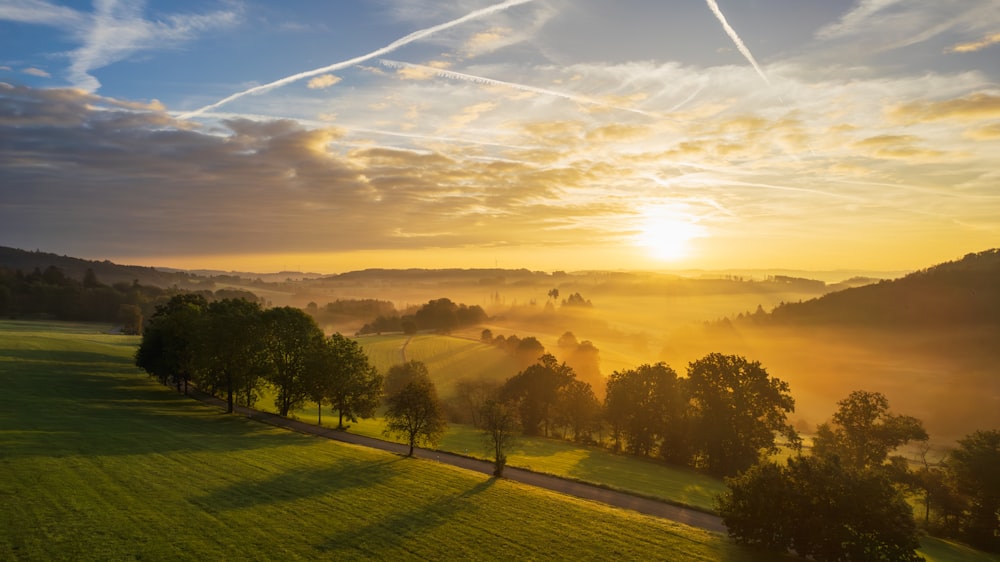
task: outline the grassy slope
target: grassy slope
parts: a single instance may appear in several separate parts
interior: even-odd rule
[[[342,559],[455,558],[667,558],[677,560],[753,560],[755,555],[717,535],[428,462],[414,460],[274,429],[200,405],[150,381],[130,365],[135,340],[80,331],[74,333],[3,321],[0,326],[0,446],[0,559],[31,559],[326,558]]]

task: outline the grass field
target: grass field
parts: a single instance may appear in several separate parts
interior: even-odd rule
[[[458,469],[274,429],[197,403],[151,381],[130,365],[136,339],[90,332],[92,328],[0,322],[0,447],[0,560],[245,559],[499,559],[566,558],[581,559],[764,560],[773,558],[738,547],[721,536]]]
[[[775,560],[775,556],[738,547],[722,536],[430,462],[411,459],[276,429],[202,405],[154,382],[131,366],[137,338],[101,334],[102,326],[0,321],[0,504],[0,560],[355,559],[551,559]],[[926,540],[924,554],[934,562],[999,560],[946,541]],[[577,453],[534,451],[557,464]]]
[[[383,373],[392,366],[402,362],[404,344],[406,360],[415,360],[423,362],[442,397],[451,395],[455,381],[462,379],[495,381],[501,383],[518,372],[518,367],[514,360],[503,351],[477,341],[461,338],[427,334],[419,334],[411,337],[402,335],[366,336],[358,339],[368,354],[371,362]]]

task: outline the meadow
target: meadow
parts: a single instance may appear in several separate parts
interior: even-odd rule
[[[774,555],[743,548],[716,534],[427,461],[421,461],[281,430],[201,404],[154,382],[131,364],[137,338],[101,333],[107,326],[0,321],[0,450],[0,560],[245,559],[642,559],[750,561],[775,559]],[[998,560],[951,543],[927,539],[922,552],[930,560]],[[547,453],[552,462],[580,465],[571,452]]]
[[[95,327],[1,322],[0,381],[6,390],[0,398],[0,442],[4,451],[0,475],[0,560],[245,559],[471,559],[573,558],[582,559],[766,560],[771,558],[737,546],[723,536],[442,465],[279,430],[196,402],[150,380],[131,365],[136,339],[99,333]]]

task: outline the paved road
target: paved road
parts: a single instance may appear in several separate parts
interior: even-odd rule
[[[504,478],[577,497],[668,519],[710,531],[723,533],[727,531],[719,517],[703,512],[588,484],[508,466],[504,472]],[[272,413],[240,407],[236,407],[238,413],[269,424],[303,433],[382,450],[402,455],[408,454],[408,446],[339,430],[326,428],[296,420],[281,417]],[[445,452],[417,448],[414,452],[414,457],[431,460],[490,475],[493,471],[493,463]],[[225,408],[225,401],[191,388],[188,392],[191,396],[204,402]]]

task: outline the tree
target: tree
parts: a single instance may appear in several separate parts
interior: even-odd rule
[[[601,409],[601,405],[589,383],[574,379],[560,389],[555,407],[555,420],[557,424],[569,429],[572,433],[572,441],[589,440],[592,432],[599,428]]]
[[[302,405],[310,393],[310,389],[315,383],[313,378],[317,372],[317,364],[310,358],[322,344],[324,336],[313,318],[300,309],[289,307],[267,309],[262,315],[266,342],[265,347],[270,364],[269,379],[276,392],[275,402],[279,415],[285,417],[292,410]]]
[[[383,379],[375,367],[369,364],[367,355],[358,343],[336,332],[324,341],[323,352],[319,355],[327,361],[323,367],[332,375],[324,397],[339,414],[338,428],[343,429],[344,417],[355,423],[359,417],[366,418],[372,416],[379,404],[382,393]]]
[[[426,365],[422,362],[415,360],[411,360],[404,363],[393,365],[387,371],[384,378],[384,392],[385,396],[397,394],[405,385],[413,380],[420,378],[429,378],[429,373]]]
[[[200,332],[202,317],[207,305],[206,299],[200,294],[187,293],[173,296],[167,303],[157,306],[155,312],[150,319],[135,357],[135,364],[165,384],[173,380],[178,390],[187,393],[188,382],[197,375],[199,362],[197,340]]]
[[[383,434],[388,435],[395,435],[406,439],[409,446],[408,456],[412,456],[416,445],[423,442],[435,444],[446,427],[443,412],[433,383],[427,376],[418,376],[408,382],[395,394],[388,396],[386,402],[388,407],[385,415],[386,425]]]
[[[493,332],[487,328],[482,330],[480,340],[482,343],[489,344],[493,342]]]
[[[728,489],[719,499],[718,508],[730,535],[738,541],[780,552],[793,550],[800,556],[820,561],[918,561],[923,559],[914,552],[919,545],[912,509],[885,473],[880,471],[858,471],[842,466],[837,458],[791,457],[786,467],[770,462],[753,466],[738,477],[726,479]]]
[[[969,542],[978,547],[994,552],[1000,551],[1000,430],[983,431],[979,430],[958,441],[958,447],[949,454],[948,466],[957,489],[967,500],[967,510],[962,519],[962,533]]]
[[[572,370],[565,363],[559,364],[554,356],[545,353],[537,362],[506,381],[501,391],[501,395],[504,399],[518,401],[520,419],[524,433],[528,435],[543,435],[548,436],[553,419],[553,410],[559,396],[559,390],[575,378]]]
[[[643,365],[635,369],[613,373],[606,384],[605,415],[610,424],[616,448],[623,448],[630,454],[644,456],[651,455],[658,445],[661,456],[666,459],[678,462],[689,461],[688,432],[688,399],[683,382],[672,368],[662,362],[654,365]]]
[[[891,452],[900,446],[913,440],[926,441],[928,436],[919,419],[908,416],[890,414],[888,399],[879,392],[854,391],[846,398],[838,402],[839,409],[833,416],[833,425],[825,423],[818,425],[812,453],[819,456],[839,456],[844,465],[860,470],[884,466]]]
[[[769,375],[759,362],[752,362],[741,356],[713,353],[689,364],[688,381],[693,412],[692,438],[695,450],[706,470],[714,475],[731,476],[752,466],[760,459],[762,452],[777,452],[774,432],[783,432],[791,438],[797,439],[794,429],[786,422],[787,414],[794,411],[794,402],[787,383]]]
[[[478,426],[482,431],[494,457],[494,476],[502,478],[507,459],[507,454],[513,447],[516,441],[519,422],[517,404],[494,397],[484,401],[480,409]]]
[[[220,391],[225,392],[227,403],[227,412],[233,413],[235,398],[241,394],[245,396],[245,401],[248,405],[252,403],[263,384],[263,379],[269,368],[265,347],[266,343],[261,309],[258,303],[240,299],[225,299],[208,304],[204,325],[198,341],[199,359],[204,375],[200,381],[206,390],[214,394]]]

